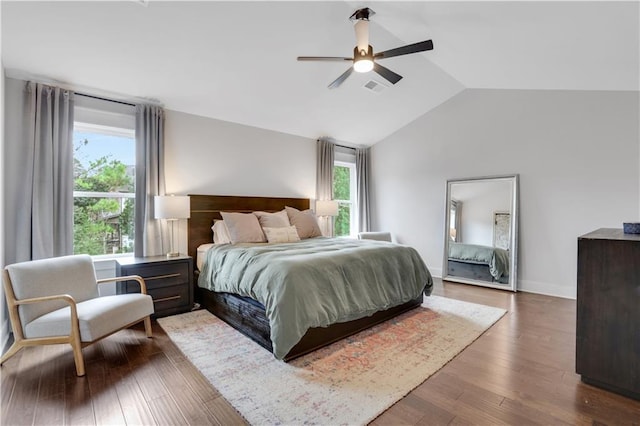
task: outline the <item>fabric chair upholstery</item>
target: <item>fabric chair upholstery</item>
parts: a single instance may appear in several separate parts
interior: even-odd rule
[[[3,282],[14,335],[14,343],[0,360],[0,365],[24,346],[42,344],[69,343],[73,348],[77,374],[81,376],[85,374],[81,348],[122,329],[144,320],[147,337],[152,336],[150,316],[154,311],[152,298],[146,294],[146,286],[142,277],[132,276],[97,280],[92,258],[87,255],[74,255],[19,263],[7,266],[3,272]],[[125,294],[99,297],[98,284],[135,279],[140,285],[141,293]]]
[[[78,303],[98,296],[98,290],[92,258],[87,255],[77,255],[52,258],[14,264],[6,267],[12,282],[15,295],[17,300],[60,294],[68,294]],[[69,305],[62,301],[51,301],[19,306],[20,317],[23,328],[31,321],[45,314]]]
[[[392,237],[390,232],[360,232],[358,235],[358,239],[365,240],[363,239],[392,242]]]
[[[142,294],[121,294],[123,295],[106,296],[88,300],[77,304],[77,310],[81,342],[92,342],[100,339],[141,319],[153,313],[153,303],[150,296]],[[70,307],[65,307],[41,316],[27,324],[24,330],[25,337],[30,338],[47,337],[71,334],[70,317]]]

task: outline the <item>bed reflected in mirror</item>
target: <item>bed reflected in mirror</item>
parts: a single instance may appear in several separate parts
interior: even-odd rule
[[[518,175],[499,176],[447,180],[446,216],[443,273],[444,280],[517,291],[517,240],[518,208]]]

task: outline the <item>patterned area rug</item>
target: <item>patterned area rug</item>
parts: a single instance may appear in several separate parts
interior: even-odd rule
[[[278,361],[267,351],[205,310],[201,310],[157,320],[171,339],[222,395],[252,424],[367,424],[441,368],[505,314],[505,310],[434,296],[426,298],[422,306],[384,323],[288,363]]]

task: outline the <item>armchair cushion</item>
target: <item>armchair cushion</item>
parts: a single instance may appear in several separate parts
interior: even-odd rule
[[[60,294],[67,294],[73,297],[76,302],[82,302],[86,300],[98,297],[98,292],[93,262],[89,255],[72,255],[18,263],[6,267],[12,282],[15,295],[17,300]],[[45,314],[69,305],[61,301],[52,301],[19,306],[20,317],[23,328],[33,320]]]
[[[92,342],[144,317],[154,313],[153,302],[151,296],[137,293],[99,297],[81,302],[77,304],[80,334],[82,342]],[[24,331],[26,338],[37,338],[69,335],[71,331],[70,309],[68,306],[41,316],[26,324]]]

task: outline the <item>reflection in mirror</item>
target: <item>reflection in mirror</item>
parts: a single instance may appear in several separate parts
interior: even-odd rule
[[[454,179],[447,181],[445,249],[443,267],[443,279],[450,281],[460,282],[516,291],[517,281],[518,175],[501,176],[464,179]]]

